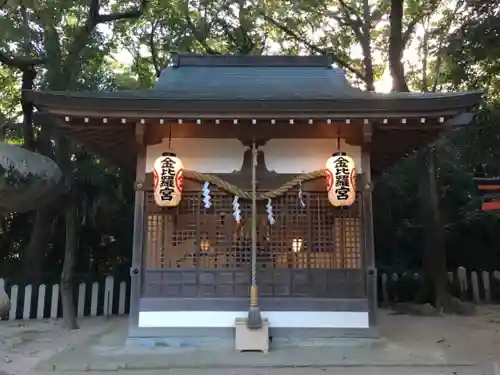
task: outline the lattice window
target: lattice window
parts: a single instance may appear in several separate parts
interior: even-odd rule
[[[334,230],[335,246],[335,264],[334,268],[361,268],[361,238],[362,234],[361,227],[361,222],[360,218],[335,218],[333,232]]]
[[[212,189],[211,194],[213,206],[208,210],[204,209],[200,192],[186,192],[178,208],[163,210],[155,206],[152,193],[147,194],[146,268],[151,269],[213,269],[217,268],[234,269],[249,267],[251,251],[251,202],[240,200],[242,221],[237,224],[232,215],[232,196],[224,192]],[[299,205],[297,190],[292,190],[287,194],[272,201],[275,224],[269,225],[265,206],[267,202],[258,202],[258,234],[257,239],[259,268],[264,269],[274,268],[307,269],[361,268],[362,236],[359,201],[351,207],[342,209],[332,207],[328,201],[325,193],[304,193],[305,209]]]

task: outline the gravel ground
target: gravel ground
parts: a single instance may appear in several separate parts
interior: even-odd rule
[[[423,347],[434,346],[464,360],[471,361],[489,369],[488,374],[500,375],[500,367],[494,363],[500,361],[500,306],[480,306],[473,317],[450,316],[440,317],[419,317],[404,315],[395,315],[382,309],[380,316],[380,329],[382,334],[388,341],[402,346],[406,343]],[[0,322],[0,375],[35,375],[33,369],[38,362],[46,360],[62,349],[74,346],[109,329],[109,324],[115,324],[124,318],[117,318],[106,321],[102,318],[86,318],[80,320],[81,329],[74,331],[65,330],[60,320],[38,320],[7,322]],[[147,371],[148,375],[170,374],[189,375],[265,375],[269,374],[276,375],[288,374],[293,375],[312,375],[329,373],[342,374],[378,374],[380,370],[363,368],[328,369],[312,368],[310,369],[271,369],[179,370]],[[445,369],[441,372],[424,368],[416,368],[412,370],[395,368],[383,371],[386,375],[399,374],[454,374],[461,375],[485,373],[469,369],[458,370]],[[145,374],[145,372],[127,371],[127,375]]]

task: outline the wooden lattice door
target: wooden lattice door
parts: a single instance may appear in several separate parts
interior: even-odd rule
[[[238,224],[232,214],[233,196],[225,192],[212,189],[212,206],[208,211],[204,208],[200,192],[186,192],[178,208],[165,210],[154,205],[152,193],[148,193],[145,253],[145,293],[150,296],[203,297],[247,297],[250,279],[251,229],[251,201],[239,200],[242,219]],[[292,190],[283,196],[273,200],[274,225],[269,224],[265,206],[266,202],[258,202],[258,255],[257,259],[260,291],[263,296],[309,296],[345,298],[364,294],[362,265],[361,226],[361,207],[359,202],[347,209],[332,208],[323,192],[305,192],[304,197],[305,207],[301,206],[298,198],[298,191]]]

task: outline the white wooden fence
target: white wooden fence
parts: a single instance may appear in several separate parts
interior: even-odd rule
[[[470,299],[476,303],[491,303],[493,300],[492,296],[500,296],[500,271],[473,271],[468,273],[465,267],[458,267],[455,272],[448,272],[448,280],[450,285],[454,285],[462,299]],[[399,302],[401,299],[397,286],[404,280],[412,279],[417,282],[421,275],[417,273],[410,274],[406,273],[393,273],[391,274],[383,273],[380,277],[379,293],[381,294],[380,299],[382,303],[386,305],[392,302]]]
[[[76,295],[76,302],[77,316],[107,316],[128,313],[129,286],[125,281],[115,282],[114,276],[107,276],[103,282],[81,283],[77,286]],[[57,318],[61,316],[60,285],[41,285],[34,288],[31,284],[21,287],[14,285],[10,287],[10,294],[11,306],[8,316],[8,320],[27,319]],[[473,271],[469,273],[464,267],[458,267],[457,271],[448,273],[448,279],[451,285],[455,285],[462,299],[470,299],[477,303],[500,302],[500,271],[489,272],[485,271],[479,272]],[[416,285],[419,278],[419,273],[405,273],[381,274],[379,280],[380,300],[384,305],[402,300],[401,284],[410,279]],[[5,281],[0,277],[0,290],[7,290]]]
[[[77,284],[76,303],[77,317],[88,316],[107,316],[115,314],[121,315],[126,313],[129,295],[127,283],[123,281],[116,284],[113,276],[107,276],[103,282],[83,283]],[[9,298],[11,302],[8,316],[8,320],[37,318],[35,319],[51,318],[53,319],[61,316],[60,289],[59,284],[50,285],[48,286],[43,284],[34,289],[32,285],[27,285],[23,287],[16,285],[11,286]],[[4,279],[0,278],[0,290],[6,290],[6,283]],[[116,300],[116,293],[119,295]]]

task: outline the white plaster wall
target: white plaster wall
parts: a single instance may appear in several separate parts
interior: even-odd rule
[[[172,150],[181,158],[185,169],[197,171],[203,173],[230,173],[241,168],[245,148],[238,139],[211,139],[189,138],[178,138],[171,141]],[[337,139],[272,139],[263,147],[267,168],[278,173],[305,173],[324,168],[326,161],[337,148]],[[152,172],[155,159],[168,149],[168,140],[164,138],[163,143],[147,147],[146,173]],[[361,147],[348,145],[341,139],[341,149],[354,159],[359,174],[361,172]]]
[[[368,312],[340,311],[262,311],[262,316],[268,319],[271,327],[276,328],[369,328],[369,319]],[[138,326],[151,328],[166,327],[174,327],[178,328],[193,327],[199,328],[204,327],[234,327],[235,318],[245,318],[249,315],[247,311],[140,311]]]

